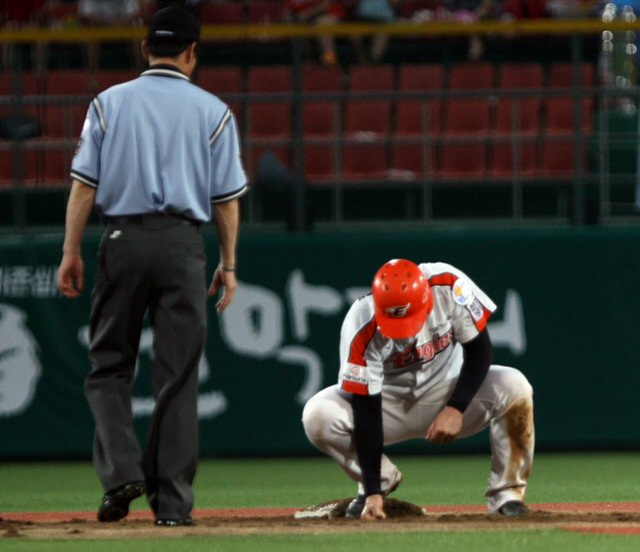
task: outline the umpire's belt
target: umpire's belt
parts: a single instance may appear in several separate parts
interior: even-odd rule
[[[153,214],[129,215],[110,217],[105,217],[105,224],[141,224],[147,221],[172,220],[179,224],[190,225],[198,227],[202,224],[201,222],[182,215],[178,215],[165,213],[151,213]]]

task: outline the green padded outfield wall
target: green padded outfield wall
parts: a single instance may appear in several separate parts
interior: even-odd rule
[[[203,456],[283,455],[313,453],[300,424],[303,402],[317,390],[336,381],[340,324],[350,302],[365,291],[377,267],[390,258],[405,257],[417,261],[438,260],[452,263],[469,274],[500,306],[489,325],[498,363],[519,367],[535,386],[538,450],[640,448],[639,354],[640,272],[640,228],[588,228],[498,231],[440,230],[336,233],[242,235],[239,256],[241,286],[230,310],[218,317],[211,301],[209,338],[200,370],[201,451]],[[55,279],[62,241],[61,235],[33,237],[2,237],[0,247],[0,459],[88,458],[92,447],[93,422],[83,395],[83,379],[87,371],[87,319],[99,237],[96,233],[85,240],[88,288],[80,300],[68,300],[56,294]],[[149,380],[152,354],[151,333],[147,328],[142,335],[133,406],[137,426],[143,439],[153,403]],[[421,441],[393,447],[399,452],[431,453],[487,450],[487,431],[449,447],[436,447]],[[212,229],[205,233],[210,252],[218,251]]]

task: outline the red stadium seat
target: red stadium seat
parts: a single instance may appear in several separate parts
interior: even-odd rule
[[[368,181],[385,179],[387,177],[388,167],[386,147],[383,145],[363,142],[359,143],[346,144],[343,149],[343,159],[342,176],[345,181]]]
[[[338,120],[337,107],[329,102],[312,102],[303,105],[303,124],[305,173],[308,180],[327,180],[335,177],[335,141],[338,134]],[[322,139],[322,143],[317,143],[318,139]]]
[[[50,70],[44,76],[44,91],[49,97],[43,108],[43,124],[42,133],[43,137],[66,138],[78,139],[91,100],[96,91],[96,81],[92,80],[87,72],[83,70]],[[75,96],[77,100],[56,100],[52,96]]]
[[[576,76],[574,71],[574,67],[572,63],[566,63],[558,62],[550,65],[548,73],[548,86],[556,88],[569,88],[574,86],[574,80]],[[586,63],[579,66],[578,73],[579,84],[583,86],[594,86],[596,78],[596,70],[593,64]]]
[[[485,176],[488,167],[487,162],[487,145],[482,141],[483,137],[488,139],[491,133],[490,103],[485,99],[454,99],[445,101],[444,110],[443,144],[441,148],[442,165],[439,170],[441,177],[454,178],[462,177],[469,178]],[[462,141],[451,142],[448,138],[455,138]]]
[[[536,144],[528,141],[522,141],[515,144],[501,142],[494,144],[491,153],[491,175],[498,178],[512,178],[515,173],[525,177],[535,175],[537,171]]]
[[[439,176],[447,178],[481,178],[487,176],[487,154],[485,145],[473,141],[468,143],[444,144],[441,148],[442,166],[438,172]]]
[[[573,176],[575,169],[574,165],[575,153],[575,146],[572,133],[563,135],[557,134],[545,136],[542,145],[540,175],[546,177],[554,177],[569,178]]]
[[[49,138],[79,138],[88,108],[88,104],[67,104],[63,105],[57,104],[49,104],[46,108],[44,118],[44,122],[42,130],[42,136]]]
[[[425,130],[433,134],[439,134],[441,125],[441,111],[442,105],[439,100],[431,99],[404,99],[400,95],[396,101],[396,135],[421,135]],[[439,65],[404,65],[399,67],[398,82],[398,92],[406,91],[413,92],[442,90],[444,86],[444,69]]]
[[[0,167],[3,167],[0,171],[0,187],[9,187],[14,185],[15,178],[14,173],[16,169],[17,158],[16,158],[13,150],[0,150]],[[30,150],[24,152],[24,177],[26,185],[32,185],[36,182],[37,176],[37,152]]]
[[[250,122],[250,133],[252,137],[288,138],[291,134],[291,111],[289,103],[272,103],[260,102],[254,103],[248,107]]]
[[[368,137],[373,138],[380,136],[385,136],[389,134],[391,126],[391,107],[392,105],[390,100],[349,100],[346,105],[345,114],[345,133],[348,135],[358,135],[364,138]]]
[[[488,137],[491,131],[489,101],[482,99],[456,99],[445,101],[445,119],[443,135],[445,141],[442,146],[441,152],[442,160],[441,175],[447,177],[483,177],[487,169],[486,145],[480,142],[481,137]],[[468,140],[461,143],[449,143],[445,140],[449,137],[455,137]]]
[[[494,69],[492,64],[485,62],[477,62],[473,63],[459,63],[451,66],[449,77],[449,86],[452,90],[465,89],[488,89],[494,87]]]
[[[496,130],[501,133],[538,133],[541,128],[541,102],[539,98],[522,97],[517,99],[505,98],[499,99],[496,108]]]
[[[232,99],[229,95],[238,95],[244,93],[244,83],[243,74],[241,68],[237,67],[223,66],[225,67],[202,67],[198,70],[196,82],[202,88],[219,97],[228,104],[231,110],[235,115],[240,128],[244,128],[244,104],[240,98]]]
[[[248,156],[250,174],[254,174],[261,154],[267,149],[272,149],[286,166],[290,166],[290,153],[287,142],[290,138],[292,121],[291,106],[291,100],[275,100],[262,97],[258,100],[254,99],[247,104],[248,130],[248,136],[250,140],[261,139],[261,144],[254,144],[251,148],[253,153]],[[249,69],[248,78],[248,93],[263,93],[267,95],[271,93],[290,93],[292,89],[292,77],[291,68],[287,66],[254,66]]]
[[[241,24],[245,22],[245,7],[243,2],[215,1],[201,2],[199,8],[199,16],[202,24],[207,25],[234,24]]]
[[[553,97],[546,100],[547,120],[547,131],[563,133],[573,131],[575,127],[574,118],[574,107],[576,104],[574,99],[570,97]],[[582,130],[587,133],[591,132],[593,128],[593,101],[590,99],[584,99],[582,103],[582,109],[581,113],[582,121]]]
[[[496,107],[496,140],[490,151],[490,164],[491,176],[498,178],[512,178],[515,174],[525,177],[537,174],[537,141],[535,137],[541,132],[542,126],[540,98],[535,96],[517,95],[499,95]],[[537,63],[504,63],[499,66],[498,75],[498,87],[502,89],[532,89],[539,90],[544,87],[544,67]]]
[[[266,99],[252,102],[248,107],[249,112],[250,134],[256,136],[288,137],[291,133],[291,100],[272,100]],[[261,92],[265,94],[283,92],[281,93],[292,92],[292,76],[290,67],[279,66],[273,67],[265,66],[263,67],[253,67],[249,69],[248,89],[249,93]]]
[[[302,108],[304,143],[304,159],[306,179],[311,182],[320,182],[334,180],[336,176],[336,151],[335,140],[340,131],[341,122],[342,100],[339,96],[334,99],[305,99]],[[333,67],[325,67],[308,64],[303,67],[302,78],[302,88],[308,92],[331,92],[340,93],[343,89],[343,75],[340,69]],[[317,143],[317,139],[323,139],[323,143]]]
[[[327,146],[305,145],[304,153],[305,173],[306,179],[311,182],[319,182],[335,180],[336,176],[336,165],[335,150],[334,146]]]
[[[304,91],[331,92],[339,92],[343,90],[344,86],[344,76],[341,70],[336,67],[325,67],[313,64],[304,64],[302,72],[302,86]]]
[[[391,168],[388,175],[390,179],[399,180],[420,180],[436,173],[436,148],[432,145],[415,144],[415,143],[408,144],[397,142],[391,146]]]
[[[417,136],[421,135],[425,132],[432,135],[437,135],[441,133],[442,119],[442,111],[441,102],[437,101],[411,101],[407,100],[396,103],[396,125],[395,134],[398,136]]]
[[[14,96],[17,91],[20,97],[39,94],[39,80],[36,74],[31,72],[21,73],[19,77],[10,72],[2,72],[0,75],[0,95],[5,96]],[[42,117],[42,110],[41,106],[33,105],[21,105],[16,107],[21,112],[36,118],[41,121]],[[15,111],[16,106],[10,105],[0,106],[0,116],[7,116]]]
[[[391,167],[389,174],[390,179],[413,180],[422,178],[435,171],[436,149],[432,143],[423,143],[423,137],[428,140],[431,136],[441,134],[441,114],[442,104],[440,100],[432,99],[405,99],[399,94],[396,100],[396,123],[394,139],[391,149]],[[441,65],[419,64],[404,64],[398,68],[398,91],[425,92],[444,89],[444,71]],[[409,143],[404,139],[410,139],[414,140]]]
[[[42,170],[40,180],[42,186],[49,187],[68,187],[71,182],[70,171],[73,152],[69,147],[61,146],[60,149],[48,149],[40,153],[42,157]]]
[[[491,129],[490,105],[488,100],[484,99],[454,99],[445,101],[444,108],[444,126],[443,131],[449,134],[487,134]]]
[[[363,139],[365,134],[371,138],[375,135],[387,135],[391,129],[391,108],[392,104],[390,99],[362,99],[348,98],[345,108],[345,134],[350,135],[361,135]],[[392,92],[394,88],[393,77],[393,67],[385,65],[357,65],[352,67],[349,77],[349,90],[353,92],[382,91]]]
[[[47,94],[72,94],[85,95],[91,93],[90,86],[89,73],[84,70],[50,70],[45,74],[44,81],[44,89]]]
[[[303,130],[304,136],[313,137],[321,136],[328,137],[335,136],[338,130],[339,113],[338,112],[339,107],[330,102],[315,101],[303,104]]]
[[[335,98],[304,100],[303,109],[303,128],[305,136],[330,136],[339,131],[339,122],[341,118],[342,100],[339,96]],[[308,65],[303,68],[302,79],[303,90],[310,92],[330,92],[341,93],[343,86],[343,77],[341,71],[336,68],[331,68],[314,65]]]
[[[394,74],[393,67],[389,65],[353,65],[349,74],[349,80],[348,89],[352,91],[392,91],[394,88]]]
[[[248,92],[280,92],[292,90],[292,72],[290,66],[254,66],[249,69],[248,80]]]
[[[345,107],[344,135],[354,141],[343,145],[342,151],[343,161],[343,178],[347,181],[363,181],[378,180],[386,178],[388,167],[386,142],[391,131],[392,99],[366,99],[348,98]],[[394,73],[392,65],[353,65],[349,75],[348,89],[352,92],[371,92],[376,91],[394,93]]]
[[[112,86],[132,80],[138,77],[140,73],[132,70],[100,70],[92,75],[90,79],[90,84],[93,93],[98,93]]]
[[[202,67],[198,69],[196,82],[199,86],[215,95],[222,95],[225,93],[239,93],[244,91],[244,87],[242,71],[240,67],[232,66],[222,66],[218,67]]]
[[[357,142],[343,144],[343,175],[345,180],[368,180],[384,178],[387,171],[387,159],[386,144],[380,142],[386,140],[389,134],[391,117],[391,101],[383,100],[351,100],[346,104],[345,125],[345,135]]]
[[[258,24],[269,24],[282,22],[282,3],[277,1],[253,1],[253,0],[248,3],[248,19],[249,23]]]
[[[443,66],[435,64],[404,64],[399,66],[398,71],[398,84],[397,89],[401,91],[406,90],[416,91],[423,90],[439,90],[445,88],[445,75]]]
[[[542,88],[544,84],[544,68],[542,64],[536,63],[503,63],[499,66],[498,73],[498,87],[519,89],[530,88]]]
[[[514,173],[529,177],[537,172],[536,159],[536,145],[533,138],[541,132],[540,99],[524,97],[519,99],[503,98],[498,101],[496,121],[496,140],[490,153],[491,159],[490,163],[492,175],[496,177],[512,177]],[[513,139],[519,135],[522,139],[514,144]]]

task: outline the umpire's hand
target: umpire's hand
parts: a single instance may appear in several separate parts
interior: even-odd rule
[[[78,251],[73,251],[64,253],[58,272],[57,279],[57,286],[60,292],[66,297],[71,298],[75,298],[79,297],[84,288],[84,265],[82,257]]]
[[[237,286],[236,272],[226,271],[220,266],[218,266],[214,273],[208,295],[211,297],[215,296],[222,286],[224,291],[222,296],[216,304],[216,308],[217,312],[222,312],[230,305],[234,297]]]

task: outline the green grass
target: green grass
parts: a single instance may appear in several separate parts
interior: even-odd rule
[[[134,551],[139,552],[185,552],[221,552],[225,551],[244,552],[299,552],[303,551],[324,552],[353,552],[364,545],[369,550],[381,550],[397,552],[415,552],[421,550],[436,552],[483,551],[499,552],[504,551],[548,552],[554,550],[561,552],[577,551],[582,552],[637,552],[640,538],[631,536],[607,535],[590,535],[571,533],[555,530],[534,531],[480,532],[474,531],[453,533],[447,532],[376,533],[372,531],[368,534],[241,536],[165,538],[161,540],[116,540],[102,541],[86,540],[38,541],[0,540],[0,549],[13,552],[84,552],[88,550],[92,552]]]
[[[305,549],[322,551],[353,550],[355,546],[364,545],[379,550],[393,548],[394,552],[425,546],[432,550],[467,550],[471,545],[476,552],[503,550],[620,551],[640,550],[640,537],[576,534],[546,529],[531,531],[384,534],[376,532],[373,524],[370,533],[341,535],[288,535],[162,539],[161,550],[238,550],[284,551]],[[202,460],[195,485],[196,508],[301,507],[327,500],[352,495],[356,487],[334,462],[325,457],[288,459],[228,459]],[[574,454],[541,454],[536,457],[528,497],[530,503],[559,502],[623,502],[640,500],[640,456],[632,453],[578,453]],[[62,511],[95,510],[103,493],[90,463],[52,463],[6,463],[0,466],[1,513],[25,511]],[[405,475],[405,481],[394,496],[420,504],[483,504],[490,459],[487,454],[464,456],[408,456],[393,458]],[[160,539],[136,539],[132,541],[90,541],[70,540],[41,542],[28,540],[3,538],[0,531],[0,550],[132,550],[144,552],[160,545]],[[145,509],[144,500],[134,502],[134,509]]]
[[[326,457],[283,459],[231,459],[201,460],[195,484],[196,508],[293,507],[303,507],[326,500],[349,496],[355,492],[355,485],[334,462]],[[571,454],[541,454],[537,456],[529,486],[528,501],[532,503],[578,501],[640,501],[640,456],[635,453],[575,453]],[[51,463],[5,463],[0,468],[1,507],[3,511],[72,511],[93,510],[99,502],[102,492],[91,463]],[[408,456],[393,458],[405,475],[405,480],[394,496],[423,505],[434,504],[483,504],[490,460],[488,455],[459,456]],[[133,503],[138,510],[145,507],[142,500]]]

